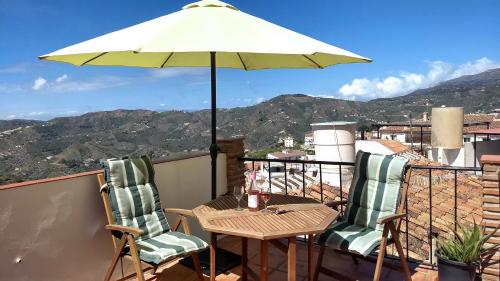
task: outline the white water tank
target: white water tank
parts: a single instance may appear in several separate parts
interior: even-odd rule
[[[351,162],[355,162],[355,140],[356,122],[338,121],[333,122],[315,123],[311,124],[314,135],[315,155],[315,159],[319,161]]]

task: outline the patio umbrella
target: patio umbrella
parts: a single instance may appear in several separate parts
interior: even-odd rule
[[[139,24],[61,49],[39,57],[40,59],[70,63],[77,66],[91,65],[102,66],[123,66],[156,68],[179,67],[211,67],[211,144],[210,148],[212,171],[212,198],[216,198],[216,160],[217,156],[216,133],[216,67],[250,70],[278,68],[323,68],[337,64],[368,62],[372,60],[300,34],[240,11],[230,4],[215,0],[204,0],[184,6],[182,10]]]

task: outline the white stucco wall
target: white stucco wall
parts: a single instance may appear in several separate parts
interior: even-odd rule
[[[459,149],[444,149],[442,159],[443,159],[442,163],[453,166],[474,167],[474,147],[473,143],[464,143],[463,147]],[[479,159],[480,159],[482,155],[488,155],[486,154],[496,155],[500,154],[500,140],[491,140],[489,141],[482,141],[476,142],[476,147],[477,151],[475,160],[476,162],[476,167],[480,167]],[[428,152],[429,159],[431,160],[438,161],[439,149],[435,148],[431,148]]]
[[[356,153],[360,150],[366,152],[382,154],[386,155],[390,155],[394,154],[394,152],[385,146],[380,143],[376,141],[364,140],[357,140],[355,143],[355,149]]]
[[[465,150],[462,146],[462,148],[454,149],[431,148],[428,153],[428,158],[431,160],[436,161],[445,165],[455,166],[459,166],[464,167],[465,163]]]
[[[104,228],[106,221],[95,174],[89,173],[72,178],[32,184],[10,188],[0,187],[0,280],[45,280],[49,281],[66,280],[101,280],[109,264],[113,250],[110,234]],[[206,155],[198,157],[168,162],[155,165],[158,185],[163,206],[190,209],[210,200],[210,157]],[[220,153],[218,160],[218,194],[226,192],[226,156]],[[192,231],[206,239],[196,222],[192,222]],[[125,272],[131,272],[129,263],[124,259]],[[121,276],[119,265],[114,274]],[[17,263],[17,258],[22,260]],[[175,222],[170,220],[171,225]]]
[[[500,140],[492,140],[488,141],[484,141],[476,142],[476,146],[477,152],[475,161],[478,168],[480,165],[480,159],[482,155],[500,155]],[[465,162],[468,167],[474,167],[474,150],[473,143],[464,143],[465,153]]]

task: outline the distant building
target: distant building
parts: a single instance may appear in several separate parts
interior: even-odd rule
[[[291,136],[287,137],[286,136],[283,140],[285,149],[286,148],[293,148],[294,146],[294,141],[293,137],[289,137]]]
[[[465,114],[464,117],[464,122],[489,122],[489,128],[500,128],[500,120],[495,118],[495,114]],[[486,129],[486,125],[480,125],[474,126],[464,127],[464,143],[473,142],[474,140],[474,135],[470,132],[482,129]],[[487,136],[483,135],[479,135],[481,136],[476,136],[476,142],[487,140]]]
[[[312,131],[305,133],[304,142],[304,147],[307,148],[313,148],[314,144],[314,133]]]
[[[407,144],[412,142],[415,143],[420,143],[420,127],[414,126],[411,131],[409,125],[407,126],[384,126],[380,127],[380,139],[387,140],[396,140]],[[464,117],[464,124],[476,122],[488,122],[490,128],[495,128],[500,127],[500,119],[496,119],[495,114],[466,114]],[[422,127],[423,137],[423,143],[430,143],[430,135],[431,131],[429,118],[424,112],[422,120],[417,120],[413,121],[413,125],[422,124],[428,124],[430,127]],[[485,129],[487,125],[473,125],[469,126],[464,126],[464,143],[473,142],[473,135],[469,132],[480,129]],[[486,140],[486,136],[477,136],[476,141],[481,141]]]

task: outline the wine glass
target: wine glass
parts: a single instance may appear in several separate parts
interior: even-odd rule
[[[260,197],[263,202],[264,200],[265,208],[261,211],[264,213],[272,213],[270,212],[272,211],[268,210],[267,205],[268,202],[271,198],[272,191],[270,186],[266,185],[267,186],[261,186],[261,190],[259,194]]]
[[[241,207],[240,202],[244,194],[245,190],[245,186],[243,185],[236,185],[238,186],[234,186],[233,194],[236,199],[238,203],[237,209],[236,207],[235,209],[236,211],[240,211],[245,210]]]

